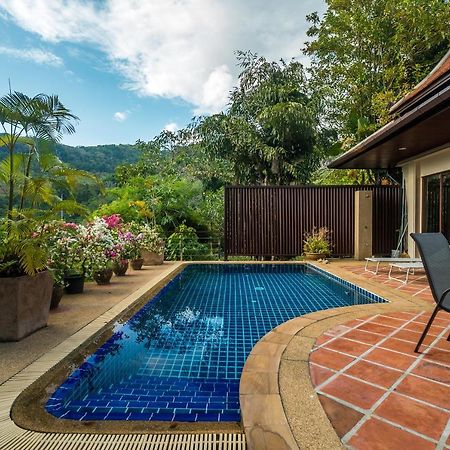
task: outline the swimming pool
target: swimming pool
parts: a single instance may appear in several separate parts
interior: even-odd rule
[[[238,391],[241,372],[247,356],[256,342],[277,325],[300,315],[323,309],[367,303],[384,302],[382,298],[311,266],[299,264],[190,264],[162,289],[140,310],[124,324],[117,324],[110,339],[85,360],[50,397],[45,407],[48,412],[59,418],[77,420],[121,420],[199,422],[231,422],[240,420]]]

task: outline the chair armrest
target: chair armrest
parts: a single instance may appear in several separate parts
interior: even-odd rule
[[[443,302],[445,298],[450,291],[450,288],[447,288],[443,293],[441,296],[441,298],[439,300],[438,305],[441,305]]]

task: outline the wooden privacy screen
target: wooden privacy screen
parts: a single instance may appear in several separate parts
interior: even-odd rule
[[[396,248],[400,225],[401,211],[401,188],[393,186],[270,186],[246,187],[232,186],[225,188],[225,256],[294,256],[302,254],[304,233],[314,227],[327,226],[332,232],[333,252],[334,256],[352,256],[354,252],[354,193],[358,190],[371,190],[373,194],[373,254],[390,254],[391,249]]]

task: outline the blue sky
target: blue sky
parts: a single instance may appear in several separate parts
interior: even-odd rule
[[[272,59],[295,57],[307,63],[300,51],[307,27],[305,15],[313,11],[324,12],[324,2],[315,0],[272,2],[256,0],[154,0],[147,2],[136,0],[113,0],[97,1],[75,0],[0,0],[0,22],[2,33],[0,48],[0,96],[8,92],[8,78],[13,88],[32,96],[38,93],[58,94],[63,104],[80,118],[76,134],[64,137],[63,142],[70,145],[90,145],[114,143],[133,143],[138,139],[149,140],[165,128],[173,130],[185,126],[194,115],[215,113],[225,108],[228,91],[236,82],[235,50],[252,50]]]

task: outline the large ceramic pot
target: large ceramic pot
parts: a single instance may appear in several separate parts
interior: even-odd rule
[[[327,256],[323,253],[304,252],[305,258],[307,260],[313,260],[315,261],[321,259],[325,259],[326,257]]]
[[[163,264],[164,260],[164,253],[160,254],[153,252],[148,251],[146,250],[142,250],[141,253],[142,257],[144,261],[143,265],[159,265]]]
[[[62,298],[64,291],[64,286],[58,285],[53,285],[53,288],[51,298],[50,309],[56,309],[58,306]]]
[[[108,268],[93,273],[93,277],[97,284],[100,285],[104,285],[109,284],[113,274],[113,270],[112,268]]]
[[[75,294],[79,294],[83,292],[84,288],[84,284],[85,278],[84,274],[76,274],[74,275],[68,275],[64,277],[65,287],[65,292],[70,295]]]
[[[131,260],[131,265],[133,270],[141,270],[142,266],[144,262],[144,259],[142,258],[137,258],[139,259],[135,259]]]
[[[128,260],[121,260],[119,261],[114,263],[113,268],[113,270],[116,276],[125,276],[126,273],[129,265]]]
[[[6,278],[0,278],[0,341],[17,341],[37,330],[46,326],[49,314],[53,283],[53,278],[48,271],[38,273],[34,276],[26,276]]]

